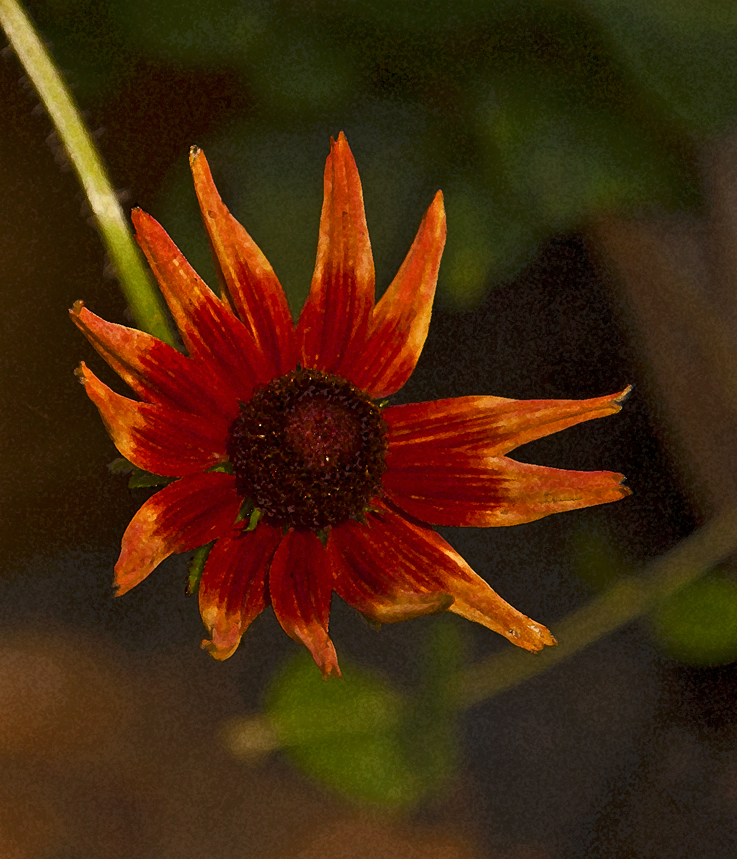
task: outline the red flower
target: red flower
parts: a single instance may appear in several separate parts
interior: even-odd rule
[[[376,401],[400,390],[414,369],[426,338],[446,228],[442,194],[438,192],[394,281],[375,306],[373,263],[358,172],[342,132],[327,158],[316,265],[311,290],[295,328],[282,288],[267,260],[217,194],[204,153],[193,147],[190,158],[196,191],[217,264],[222,298],[218,298],[201,280],[159,224],[138,208],[132,213],[138,241],[152,267],[187,349],[187,357],[147,333],[103,321],[77,302],[71,318],[141,401],[117,395],[82,364],[79,374],[120,453],[141,469],[176,479],[145,502],[126,529],[114,575],[119,596],[139,584],[165,557],[213,542],[199,588],[200,612],[211,638],[202,644],[217,660],[232,656],[249,624],[270,603],[285,632],[308,648],[325,676],[340,670],[327,627],[332,591],[373,620],[393,622],[446,609],[484,625],[530,651],[555,642],[550,632],[503,601],[429,525],[492,526],[526,523],[553,513],[614,501],[628,494],[618,473],[557,470],[516,462],[505,455],[520,445],[578,423],[620,411],[621,394],[581,401],[520,401],[483,395],[392,407]]]

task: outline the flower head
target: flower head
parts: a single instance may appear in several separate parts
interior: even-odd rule
[[[168,556],[212,543],[199,588],[200,611],[209,636],[202,644],[217,660],[232,656],[249,624],[270,604],[285,632],[308,648],[324,675],[340,674],[335,649],[327,631],[332,591],[370,618],[385,623],[448,610],[489,627],[529,651],[555,643],[550,632],[503,601],[430,526],[495,526],[527,523],[549,514],[614,501],[628,494],[620,474],[560,470],[516,462],[506,456],[517,446],[581,422],[618,412],[624,393],[588,400],[524,401],[481,395],[391,407],[379,401],[400,389],[412,373],[426,339],[446,229],[442,193],[436,193],[405,260],[383,297],[375,304],[373,263],[358,172],[342,132],[327,157],[316,266],[309,295],[295,327],[282,289],[267,259],[220,199],[203,152],[193,147],[190,158],[197,196],[218,269],[220,298],[205,285],[158,223],[138,208],[132,213],[137,236],[182,336],[187,356],[144,332],[103,321],[77,301],[71,318],[139,399],[117,395],[83,364],[78,373],[120,453],[139,468],[174,480],[146,501],[127,527],[114,573],[118,596],[136,586]]]

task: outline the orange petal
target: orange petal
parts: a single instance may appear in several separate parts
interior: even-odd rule
[[[423,456],[414,461],[407,454],[387,457],[388,468],[382,481],[385,492],[401,509],[424,522],[436,525],[485,527],[515,525],[533,521],[551,514],[612,502],[629,495],[631,491],[622,485],[623,475],[610,472],[583,472],[550,468],[522,463],[503,457],[487,457],[461,450],[442,450],[431,458]]]
[[[441,537],[430,529],[409,520],[378,502],[380,512],[368,514],[366,525],[351,521],[333,529],[329,542],[330,550],[334,553],[336,570],[335,590],[346,601],[368,616],[388,621],[446,609],[502,634],[515,644],[529,650],[537,650],[556,641],[547,629],[519,612],[498,596]],[[411,610],[424,604],[431,611],[423,612]],[[393,619],[391,607],[394,602],[399,616]]]
[[[132,214],[137,240],[147,258],[182,336],[185,346],[191,357],[213,365],[224,382],[228,383],[238,400],[247,400],[256,384],[268,382],[272,378],[266,361],[260,353],[252,336],[227,306],[222,303],[197,274],[158,222],[140,209],[134,209]]]
[[[139,397],[150,402],[166,405],[196,414],[211,416],[222,410],[222,402],[226,397],[223,386],[219,386],[207,367],[199,365],[162,341],[145,332],[105,321],[88,310],[81,301],[77,301],[69,312],[72,320],[102,357]],[[237,401],[235,411],[222,418],[230,423],[237,412]]]
[[[370,339],[360,358],[360,368],[350,377],[353,382],[376,398],[389,395],[400,389],[408,380],[416,365],[424,345],[429,327],[439,267],[446,236],[446,223],[442,192],[438,191],[422,222],[409,252],[392,283],[374,309]]]
[[[186,476],[162,489],[145,502],[132,519],[123,537],[120,555],[115,567],[115,581],[118,597],[142,582],[168,555],[191,550],[207,543],[228,531],[236,517],[243,499],[236,493],[234,476],[222,473],[206,473]]]
[[[83,362],[78,373],[91,400],[97,407],[107,430],[120,453],[136,466],[159,475],[176,477],[204,471],[224,460],[228,425],[192,415],[166,406],[139,403],[117,394],[95,376]]]
[[[411,461],[444,456],[444,451],[461,449],[489,456],[502,455],[528,442],[557,432],[579,423],[617,413],[632,388],[609,396],[583,400],[518,400],[487,396],[458,398],[388,407],[383,413],[389,427],[389,449]]]
[[[328,635],[329,614],[332,589],[332,571],[328,555],[320,540],[312,532],[291,530],[284,538],[275,553],[269,575],[269,588],[274,611],[285,632],[296,641],[308,648],[324,677],[334,674],[340,677],[340,671],[334,646]]]
[[[197,146],[190,149],[190,163],[203,220],[208,233],[219,275],[222,292],[235,312],[251,333],[259,350],[268,360],[270,374],[275,378],[295,368],[297,358],[294,325],[285,294],[269,262],[244,228],[230,213],[217,192],[205,154]]]
[[[324,199],[321,217],[316,265],[309,295],[299,318],[297,333],[303,364],[308,367],[321,369],[350,378],[349,371],[364,349],[374,303],[375,278],[373,261],[365,215],[361,185],[355,162],[342,131],[337,141],[331,140],[331,152],[326,161],[324,184]]]
[[[254,531],[246,531],[241,527],[232,529],[217,541],[209,554],[199,588],[199,603],[202,620],[212,639],[202,641],[202,646],[217,660],[225,660],[235,652],[246,629],[269,603],[267,580],[268,570],[275,551],[281,539],[281,531],[261,522]]]

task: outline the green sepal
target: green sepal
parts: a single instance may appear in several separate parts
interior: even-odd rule
[[[141,488],[147,488],[167,485],[175,481],[177,478],[161,476],[151,473],[139,468],[125,458],[121,457],[108,464],[108,468],[112,474],[129,474],[128,487],[132,489]]]
[[[327,544],[329,536],[329,529],[321,529],[316,531],[315,530],[315,534],[325,548]]]
[[[233,523],[235,525],[251,517],[255,509],[254,501],[248,498],[243,502]]]
[[[209,473],[221,473],[234,474],[233,470],[232,465],[229,461],[225,461],[227,462],[220,463],[206,470]]]
[[[188,577],[184,593],[188,596],[195,594],[199,588],[199,584],[203,574],[207,558],[215,542],[213,541],[196,549],[188,565]]]
[[[254,531],[256,528],[260,519],[262,512],[260,508],[254,508],[251,512],[250,516],[249,523],[244,530],[247,531]]]

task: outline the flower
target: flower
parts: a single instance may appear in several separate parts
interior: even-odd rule
[[[217,660],[231,657],[249,625],[269,603],[286,633],[308,648],[324,676],[341,673],[328,627],[332,591],[375,622],[391,622],[448,610],[493,629],[518,646],[534,651],[556,642],[548,630],[503,601],[430,526],[512,526],[558,512],[614,501],[628,494],[618,473],[557,470],[513,461],[506,455],[520,445],[584,421],[618,412],[626,392],[588,400],[524,401],[480,395],[390,407],[379,400],[397,392],[411,375],[426,339],[446,229],[442,193],[436,193],[403,264],[381,300],[375,304],[374,270],[358,171],[342,132],[327,157],[316,265],[309,295],[295,327],[281,285],[266,258],[220,199],[203,152],[194,146],[189,156],[197,195],[218,270],[221,298],[206,286],[159,224],[138,208],[132,214],[137,236],[181,334],[187,356],[147,333],[104,321],[77,302],[69,313],[93,346],[139,397],[138,401],[116,394],[82,363],[78,373],[120,453],[140,469],[175,479],[145,502],[126,529],[114,574],[118,596],[136,586],[167,557],[212,543],[199,587],[200,612],[209,636],[202,644]]]

